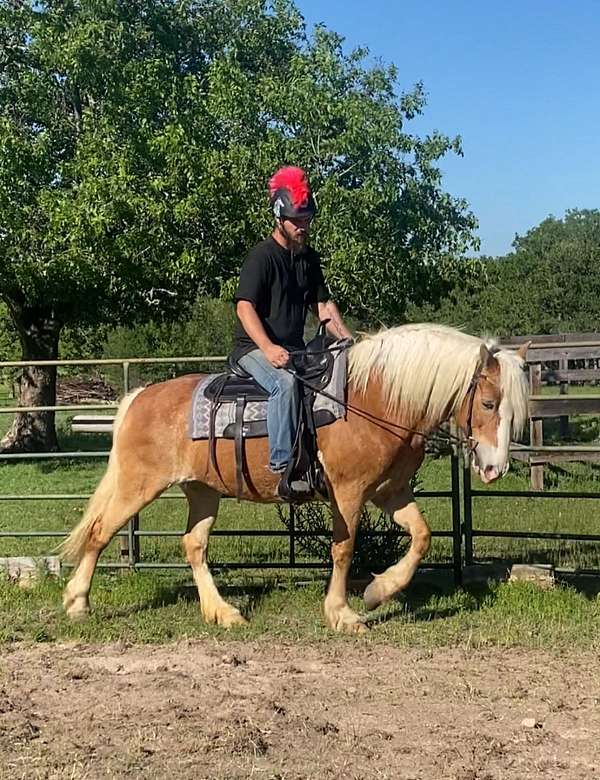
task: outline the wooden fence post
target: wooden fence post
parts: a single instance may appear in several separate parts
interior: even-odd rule
[[[564,415],[559,417],[559,435],[561,440],[567,439],[569,435],[569,417]],[[559,372],[566,372],[568,369],[568,361],[565,357],[559,360]],[[568,381],[560,381],[560,395],[568,395]]]
[[[530,384],[530,395],[538,395],[541,390],[541,363],[530,364],[529,370]],[[530,419],[530,443],[532,447],[543,446],[543,419],[536,420]],[[530,470],[531,490],[544,490],[544,467],[541,463],[540,465],[531,465]]]

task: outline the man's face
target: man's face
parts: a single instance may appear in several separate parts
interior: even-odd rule
[[[290,248],[298,252],[305,249],[308,240],[310,229],[311,217],[295,217],[293,218],[284,218],[280,223],[282,232],[290,244]]]

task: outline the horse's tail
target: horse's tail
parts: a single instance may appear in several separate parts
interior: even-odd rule
[[[107,469],[93,495],[89,501],[82,519],[64,542],[60,546],[60,554],[62,559],[70,563],[78,564],[82,557],[93,528],[97,521],[101,520],[115,489],[119,471],[117,459],[118,432],[124,418],[133,400],[145,388],[138,388],[125,396],[119,406],[113,425],[113,443],[109,457]]]

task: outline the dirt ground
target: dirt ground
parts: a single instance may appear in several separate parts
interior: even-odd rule
[[[0,778],[92,778],[129,776],[139,778],[256,778],[290,780],[313,778],[395,778],[419,780],[489,780],[524,779],[598,780],[600,776],[600,672],[595,655],[523,651],[407,650],[346,641],[322,645],[196,641],[156,647],[60,645],[4,647],[0,667]]]

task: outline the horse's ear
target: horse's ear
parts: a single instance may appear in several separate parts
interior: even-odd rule
[[[521,358],[521,359],[525,361],[528,349],[532,342],[531,339],[520,346],[517,351],[517,356]]]
[[[494,358],[492,351],[489,349],[485,343],[482,343],[480,349],[480,363],[482,371],[486,369]]]

